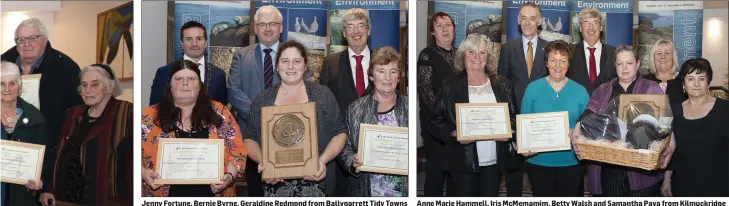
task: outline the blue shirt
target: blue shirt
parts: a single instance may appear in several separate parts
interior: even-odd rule
[[[279,44],[279,42],[277,42],[270,47],[268,47],[261,43],[259,43],[260,53],[261,51],[262,56],[261,63],[262,61],[265,65],[265,59],[266,54],[264,51],[264,49],[272,49],[272,52],[270,53],[272,60],[272,64],[274,71],[275,74],[276,72],[276,68],[277,62],[276,60],[278,51],[277,51]],[[265,70],[265,68],[263,68],[264,65],[261,65],[263,69]]]
[[[45,52],[44,52],[37,58],[36,62],[32,65],[31,64],[31,69],[30,74],[34,74],[34,71],[39,68],[44,59],[45,55]],[[20,55],[16,58],[16,64],[20,70],[20,74],[23,75],[23,69],[21,59],[22,59]],[[41,71],[37,72],[39,73],[43,72]]]
[[[521,110],[521,114],[541,113],[550,112],[567,111],[569,118],[569,128],[574,128],[577,121],[582,114],[589,100],[589,95],[584,87],[569,78],[561,91],[557,92],[550,86],[545,77],[537,80],[529,84],[526,89],[522,102]],[[578,161],[572,149],[568,151],[560,151],[539,153],[527,159],[529,163],[541,166],[552,167],[560,167],[577,165]]]
[[[530,40],[526,39],[528,38],[522,35],[522,39],[523,49],[525,57],[526,60],[527,58],[528,50],[527,52],[528,46],[528,42],[532,42],[532,58],[533,60],[536,54],[536,51],[538,39],[539,38],[535,33],[535,36]]]

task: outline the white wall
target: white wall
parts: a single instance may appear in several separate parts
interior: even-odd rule
[[[167,64],[167,7],[168,1],[142,1],[142,11],[143,21],[141,26],[143,33],[141,40],[142,45],[141,45],[143,57],[141,59],[142,63],[141,74],[137,74],[137,81],[141,81],[141,95],[142,107],[148,106],[149,102],[149,98],[152,82],[158,68]]]
[[[712,86],[719,86],[724,84],[724,76],[728,71],[724,68],[729,65],[729,59],[727,54],[729,50],[729,11],[726,7],[721,9],[704,9],[704,13],[703,22],[704,20],[703,31],[702,56],[710,62],[713,68],[713,77]]]

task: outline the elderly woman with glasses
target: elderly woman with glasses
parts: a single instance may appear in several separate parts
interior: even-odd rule
[[[50,137],[46,131],[46,122],[43,116],[37,108],[30,104],[20,97],[22,89],[22,83],[20,71],[16,64],[3,61],[0,66],[2,69],[1,73],[2,99],[1,104],[2,112],[2,130],[0,130],[2,140],[6,140],[43,145],[48,145],[50,140],[56,137]],[[4,183],[0,183],[0,190],[3,192],[0,195],[0,205],[36,205],[36,194],[44,187],[43,182],[49,182],[48,178],[51,177],[53,161],[44,161],[41,180],[29,180],[24,186],[20,185]],[[51,157],[54,150],[51,148],[46,148],[44,156]]]
[[[40,200],[43,205],[47,205],[50,199],[76,204],[87,205],[125,205],[132,204],[132,176],[129,169],[133,167],[132,162],[133,124],[132,103],[116,99],[122,92],[120,84],[112,68],[107,65],[95,64],[83,68],[80,74],[81,82],[79,88],[84,104],[72,107],[67,111],[63,125],[56,158],[44,160],[55,162],[49,189],[40,195]]]
[[[224,105],[211,99],[203,85],[200,71],[197,64],[188,60],[178,60],[172,64],[168,79],[160,102],[146,108],[142,111],[142,195],[147,197],[151,196],[164,197],[207,197],[236,196],[234,180],[243,170],[247,153],[242,142],[241,132],[235,118]],[[225,165],[223,175],[220,179],[221,184],[175,185],[163,185],[155,184],[154,180],[160,178],[160,174],[153,171],[157,164],[159,142],[161,138],[208,139],[222,139],[225,145],[223,153]]]
[[[456,76],[445,79],[442,83],[441,89],[436,99],[436,107],[435,114],[430,121],[431,131],[434,137],[446,144],[443,154],[448,161],[445,165],[445,169],[453,175],[456,196],[497,196],[501,180],[501,174],[507,170],[519,164],[514,162],[516,155],[510,145],[512,138],[484,141],[456,141],[456,103],[508,103],[512,122],[511,126],[515,126],[515,97],[508,80],[503,77],[493,74],[489,74],[486,70],[489,40],[486,35],[473,33],[468,35],[460,45],[456,53]]]
[[[663,172],[659,170],[653,171],[642,170],[640,169],[597,162],[587,162],[588,189],[592,194],[610,197],[630,197],[653,196],[660,196],[660,181],[663,180]],[[593,92],[581,119],[588,115],[601,112],[608,106],[610,101],[622,94],[664,94],[657,82],[641,78],[637,74],[641,62],[636,58],[636,54],[631,46],[619,46],[615,52],[615,65],[617,77],[609,81],[598,86]],[[578,138],[581,134],[579,123],[572,132],[572,138]],[[579,157],[580,153],[579,147],[575,147],[575,151]]]

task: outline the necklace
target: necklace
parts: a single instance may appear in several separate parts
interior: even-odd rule
[[[5,113],[3,113],[3,116],[7,119],[5,119],[8,124],[12,122],[12,118]]]
[[[561,82],[557,82],[554,80],[549,76],[546,79],[548,83],[554,90],[556,94],[556,98],[559,98],[559,95],[561,91],[566,83],[567,82],[565,78],[565,80]],[[555,89],[555,87],[559,87],[559,90]]]
[[[456,72],[454,65],[454,55],[452,54],[453,48],[450,49],[452,50],[446,51],[444,52],[442,48],[440,46],[436,45],[434,46],[438,49],[436,51],[444,58],[454,72]]]

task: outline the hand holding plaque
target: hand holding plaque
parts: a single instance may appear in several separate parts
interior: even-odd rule
[[[359,135],[357,159],[363,163],[356,169],[363,171],[388,174],[403,175],[408,175],[408,151],[409,147],[408,128],[404,127],[393,127],[365,124],[360,124],[360,131]]]
[[[222,183],[221,178],[223,175],[225,166],[224,157],[224,139],[194,139],[172,138],[159,138],[159,146],[156,165],[156,171],[159,175],[159,178],[154,180],[154,184],[218,184]]]
[[[569,117],[567,112],[551,112],[547,113],[523,114],[517,115],[517,152],[521,154],[527,154],[539,152],[545,152],[567,150],[571,150],[571,142],[568,136],[570,132],[569,127]]]
[[[264,107],[261,112],[261,144],[263,156],[261,163],[263,168],[262,175],[262,180],[277,179],[296,179],[315,176],[320,169],[319,159],[316,111],[316,107],[315,103],[311,102],[302,104]]]
[[[13,184],[26,185],[31,180],[40,181],[45,151],[45,145],[32,144],[28,143],[6,140],[0,140],[0,147],[2,167],[0,169],[0,181]]]
[[[510,116],[508,109],[508,103],[456,103],[456,137],[458,141],[475,140],[492,140],[506,138],[511,138],[512,134]]]

